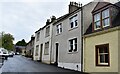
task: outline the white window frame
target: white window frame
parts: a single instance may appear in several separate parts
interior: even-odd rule
[[[49,42],[46,42],[45,44],[44,51],[44,55],[49,55]],[[47,46],[47,44],[48,44],[48,45]]]
[[[37,34],[36,41],[39,41],[40,36],[40,32],[37,32],[36,36]]]
[[[108,9],[106,9],[102,11],[102,26],[105,27],[110,26],[110,10]],[[107,25],[104,26],[103,22],[104,20],[108,20],[109,21]],[[107,12],[108,16],[104,17],[103,14],[104,13]]]
[[[78,27],[78,15],[77,14],[73,16],[69,19],[70,21],[70,28],[72,29]],[[71,27],[71,23],[73,23],[73,27]],[[77,21],[77,26],[76,24]]]
[[[45,37],[51,36],[50,35],[50,26],[47,26],[45,30]]]
[[[101,15],[102,14],[98,13],[94,15],[94,23],[94,29],[97,30],[101,28]],[[99,23],[98,22],[100,23],[100,27],[97,28],[95,23]],[[97,17],[99,14],[99,20],[96,20],[95,19],[97,19]]]
[[[77,38],[72,38],[72,39],[70,39],[68,41],[69,42],[69,50],[68,51],[69,53],[78,52],[78,39]],[[70,43],[70,41],[73,41],[72,43],[74,44],[72,44]],[[75,44],[75,39],[77,40]],[[71,48],[71,44],[73,48]],[[70,50],[72,51],[70,52]],[[77,47],[76,46],[77,45]],[[76,49],[75,48],[76,48]],[[71,49],[72,49],[72,50]],[[75,51],[76,50],[76,51]]]
[[[62,33],[62,23],[61,23],[57,25],[56,26],[56,35],[58,35]]]
[[[40,55],[38,54],[39,50],[39,45],[36,45],[35,56],[36,56]]]
[[[110,65],[110,61],[109,58],[110,60],[109,48],[109,44],[104,44],[100,45],[96,45],[95,49],[96,47],[96,66],[109,66]],[[100,59],[101,55],[105,57],[101,59],[104,59],[104,63],[103,61],[102,63]],[[105,60],[106,54],[109,55],[106,57],[108,57],[107,61],[109,62],[105,62],[106,58]],[[103,52],[100,52],[100,50],[104,50]],[[103,48],[107,48],[107,51],[106,49]],[[107,52],[104,51],[106,50]],[[101,48],[102,49],[100,49],[100,48]]]

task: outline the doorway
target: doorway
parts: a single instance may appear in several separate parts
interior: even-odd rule
[[[41,44],[40,49],[40,63],[42,60],[42,56],[43,48],[43,44]]]
[[[59,43],[56,43],[56,54],[55,65],[58,65],[58,55]]]

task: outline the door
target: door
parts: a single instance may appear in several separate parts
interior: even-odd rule
[[[43,48],[43,44],[41,44],[40,51],[40,61],[42,61],[42,56]]]
[[[55,65],[58,65],[58,53],[59,45],[60,44],[56,43],[56,60]]]

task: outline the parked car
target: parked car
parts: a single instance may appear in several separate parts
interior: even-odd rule
[[[13,57],[14,56],[14,52],[12,51],[10,52],[9,53],[9,57]]]
[[[16,51],[15,55],[19,55],[21,53],[17,52]]]
[[[9,55],[7,50],[3,48],[0,48],[0,56],[6,60],[8,59]]]

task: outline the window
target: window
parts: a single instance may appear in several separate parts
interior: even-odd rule
[[[98,29],[100,29],[100,24],[101,26],[100,21],[100,13],[99,13],[95,15],[94,16],[94,24],[95,30]]]
[[[69,52],[76,52],[77,50],[77,38],[76,38],[69,40]]]
[[[109,44],[105,44],[101,45],[97,45],[96,48],[96,66],[109,66]]]
[[[50,34],[50,27],[49,25],[46,29],[46,35],[44,36],[48,37]]]
[[[48,55],[49,53],[49,42],[48,42],[44,44],[46,45],[45,46],[44,55]]]
[[[107,9],[105,10],[100,12],[94,15],[94,30],[95,30],[106,27],[110,26],[110,16],[109,9]]]
[[[38,32],[37,35],[36,41],[39,41],[40,32]]]
[[[71,19],[70,17],[70,27],[72,28],[77,27],[78,23],[78,19],[76,14],[75,17],[74,15]]]
[[[102,21],[103,27],[109,26],[110,25],[109,16],[109,9],[105,10],[102,12]]]
[[[57,27],[57,34],[60,34],[62,31],[62,24],[59,24],[55,27]]]
[[[35,56],[38,56],[39,45],[36,46],[36,51]]]

